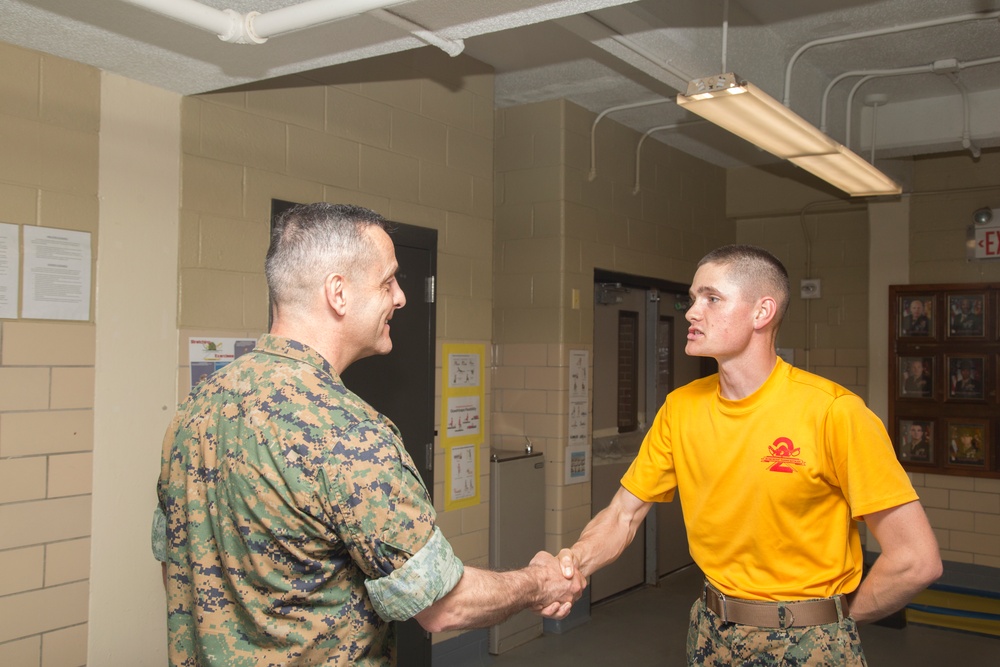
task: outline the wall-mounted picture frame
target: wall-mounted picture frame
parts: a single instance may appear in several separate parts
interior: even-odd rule
[[[947,298],[948,308],[948,337],[953,338],[985,338],[986,306],[986,297],[984,293],[964,293],[962,294],[949,294]]]
[[[886,422],[898,460],[909,472],[1000,480],[1000,282],[890,285],[888,297],[887,383],[888,411]]]
[[[934,438],[936,429],[934,420],[915,417],[902,417],[898,419],[897,430],[896,448],[898,460],[909,463],[934,465],[936,461],[935,455]]]
[[[985,399],[986,373],[986,367],[987,357],[980,355],[946,355],[947,381],[946,395],[948,400],[969,401],[981,401]]]
[[[934,358],[925,356],[900,356],[898,360],[898,382],[899,398],[918,399],[932,399],[934,395]]]
[[[934,299],[932,295],[926,294],[922,295],[906,295],[898,298],[899,318],[898,316],[899,328],[898,335],[902,337],[931,338],[935,337],[934,307],[933,309]]]
[[[990,458],[990,436],[988,419],[949,419],[947,423],[947,465],[952,467],[988,470]]]

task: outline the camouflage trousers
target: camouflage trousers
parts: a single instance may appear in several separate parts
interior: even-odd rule
[[[859,667],[867,665],[863,654],[857,627],[853,619],[847,617],[838,623],[787,629],[751,626],[722,621],[706,607],[703,599],[699,599],[691,608],[689,629],[687,639],[687,665],[705,665],[713,667],[746,666],[764,667],[835,666]]]

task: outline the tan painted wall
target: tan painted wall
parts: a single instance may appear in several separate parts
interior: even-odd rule
[[[79,665],[86,661],[91,531],[92,469],[95,452],[94,429],[95,324],[93,307],[90,322],[0,320],[0,665]],[[96,69],[0,43],[0,222],[90,231],[95,265],[98,259],[98,132],[100,121],[100,74]]]
[[[985,151],[977,162],[965,154],[915,160],[914,181],[916,192],[929,193],[912,198],[908,240],[910,260],[909,283],[1000,282],[1000,260],[966,260],[966,230],[972,223],[972,212],[981,207],[1000,208],[1000,150]],[[934,475],[912,475],[935,530],[945,559],[1000,568],[1000,480]]]
[[[590,132],[596,115],[562,100],[505,109],[497,111],[496,175],[497,189],[495,267],[496,280],[495,339],[498,349],[494,391],[494,443],[505,448],[523,447],[525,436],[546,455],[546,549],[553,551],[572,543],[591,516],[591,484],[563,485],[569,414],[568,351],[587,350],[593,364],[594,268],[685,283],[691,280],[697,260],[710,249],[735,239],[735,226],[725,218],[725,172],[654,141],[646,142],[641,155],[639,192],[635,194],[635,149],[641,135],[607,119],[597,127],[596,178],[590,180]]]
[[[156,500],[154,483],[159,473],[162,436],[173,415],[176,394],[177,342],[177,243],[179,224],[180,136],[180,95],[105,72],[102,76],[99,191],[101,198],[94,427],[95,445],[88,651],[88,665],[162,665],[166,663],[164,596],[159,564],[150,558],[149,526]]]

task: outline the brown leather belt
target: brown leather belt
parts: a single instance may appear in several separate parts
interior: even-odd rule
[[[846,598],[840,595],[829,598],[781,602],[755,601],[745,600],[726,596],[706,582],[703,598],[706,606],[724,622],[730,622],[761,627],[778,628],[793,628],[836,623],[849,615],[849,611]]]

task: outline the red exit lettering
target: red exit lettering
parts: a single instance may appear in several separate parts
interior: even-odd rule
[[[988,256],[1000,254],[1000,231],[991,231],[986,234],[984,241],[985,243],[985,252]]]
[[[989,228],[980,228],[976,229],[975,238],[975,256],[982,258],[1000,258],[1000,227],[993,226]]]

